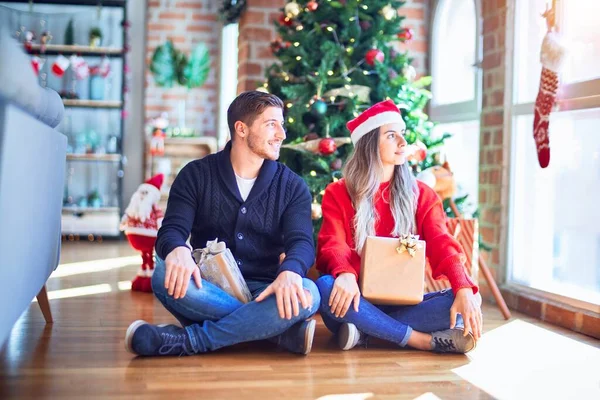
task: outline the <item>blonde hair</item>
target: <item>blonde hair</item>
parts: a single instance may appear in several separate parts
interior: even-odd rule
[[[346,186],[356,213],[354,219],[354,238],[356,251],[360,254],[368,235],[375,235],[375,224],[379,217],[375,209],[374,198],[380,186],[383,167],[379,151],[379,128],[376,128],[363,136],[356,144],[355,148],[346,165],[343,172]],[[390,189],[390,203],[392,214],[394,218],[394,228],[390,234],[396,237],[402,234],[415,233],[416,229],[415,217],[419,192],[416,180],[407,163],[395,166]]]

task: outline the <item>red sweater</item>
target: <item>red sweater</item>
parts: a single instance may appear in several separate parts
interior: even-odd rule
[[[319,271],[336,277],[342,273],[353,273],[358,278],[361,262],[360,257],[354,249],[353,224],[355,213],[345,183],[345,179],[330,184],[326,189],[322,202],[323,223],[319,233],[316,266]],[[418,180],[419,194],[416,216],[416,233],[427,243],[426,254],[432,269],[433,277],[437,279],[442,275],[448,278],[454,292],[461,288],[471,287],[475,294],[479,290],[466,273],[463,266],[465,258],[461,245],[449,234],[446,225],[446,218],[440,198],[432,189]],[[376,236],[391,237],[394,221],[389,203],[389,181],[382,184],[375,198],[375,205],[379,218],[375,225]]]

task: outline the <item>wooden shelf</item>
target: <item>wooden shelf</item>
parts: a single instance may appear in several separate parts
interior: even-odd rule
[[[101,101],[95,100],[89,100],[67,99],[63,99],[63,104],[64,102],[65,107],[93,108],[103,108],[118,109],[122,107],[122,102],[120,101],[105,100]]]
[[[104,47],[94,47],[78,45],[58,45],[48,44],[43,52],[41,44],[33,44],[28,52],[30,54],[59,55],[57,54],[69,55],[76,54],[84,56],[94,56],[121,57],[123,54],[123,49]]]
[[[96,7],[100,4],[104,7],[125,7],[126,3],[126,0],[101,0],[103,1],[95,0],[36,0],[35,3],[38,4],[70,5],[88,6],[92,6]],[[24,3],[24,0],[2,0],[3,2],[12,3]]]
[[[63,213],[119,213],[119,207],[63,207],[62,210]]]
[[[217,141],[215,137],[166,137],[165,140],[165,145],[204,145],[208,147],[211,151],[213,153],[217,152]]]
[[[88,161],[111,162],[118,162],[122,159],[120,154],[67,154],[67,161]]]

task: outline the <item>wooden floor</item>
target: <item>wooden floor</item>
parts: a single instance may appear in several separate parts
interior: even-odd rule
[[[0,352],[0,399],[68,399],[121,398],[125,399],[184,398],[220,399],[416,399],[558,398],[600,399],[600,341],[569,332],[514,313],[511,322],[502,320],[499,312],[490,305],[485,305],[485,334],[474,351],[467,355],[439,355],[423,352],[398,349],[384,343],[377,343],[368,348],[340,352],[320,320],[312,352],[307,358],[272,349],[267,343],[248,343],[209,354],[177,358],[135,358],[124,350],[124,334],[129,322],[139,318],[158,323],[175,321],[150,294],[131,293],[128,282],[135,275],[137,256],[124,242],[64,243],[61,264],[47,285],[55,323],[46,325],[37,304],[33,303],[16,324],[8,341]]]

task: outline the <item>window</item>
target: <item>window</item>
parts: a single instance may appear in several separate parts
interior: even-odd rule
[[[480,58],[480,26],[478,18],[478,3],[474,0],[439,0],[435,5],[433,16],[431,67],[433,81],[430,114],[432,120],[438,123],[434,130],[435,135],[441,135],[446,132],[454,135],[446,143],[444,150],[445,156],[454,172],[459,190],[458,195],[469,194],[470,203],[475,207],[478,199],[479,135],[479,127],[481,95],[481,73],[477,63]]]
[[[221,41],[221,54],[220,79],[219,112],[218,147],[223,148],[230,136],[227,120],[227,109],[236,96],[237,92],[238,62],[238,23],[231,23],[223,27]]]
[[[600,96],[600,27],[593,16],[600,11],[600,3],[581,0],[558,2],[560,8],[557,15],[558,27],[568,47],[568,55],[563,66],[557,109],[550,116],[550,137],[551,157],[550,166],[542,170],[538,164],[533,134],[533,110],[539,84],[541,68],[539,57],[541,44],[546,28],[544,19],[539,16],[545,10],[546,0],[533,0],[529,2],[515,2],[514,70],[512,119],[511,216],[509,227],[509,282],[556,295],[568,302],[575,298],[578,305],[600,305],[600,190]]]

